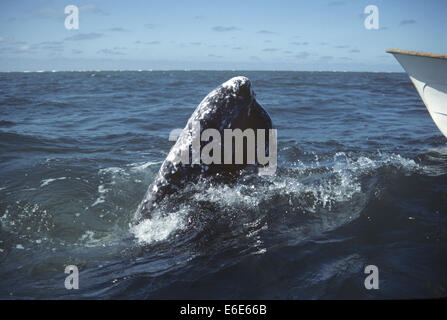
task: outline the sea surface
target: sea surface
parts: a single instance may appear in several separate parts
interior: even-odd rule
[[[0,73],[0,299],[325,299],[382,299],[447,297],[447,139],[439,132],[405,73],[174,71]],[[278,132],[278,168],[274,176],[242,175],[232,184],[217,184],[204,180],[188,185],[168,198],[177,210],[156,215],[135,227],[129,226],[139,204],[174,142],[168,139],[172,129],[182,128],[200,101],[219,84],[238,74],[250,78],[259,102],[270,115]],[[79,289],[67,290],[64,285],[66,265],[76,265],[79,271]],[[377,266],[379,273],[379,289],[365,289],[365,267],[369,265]]]

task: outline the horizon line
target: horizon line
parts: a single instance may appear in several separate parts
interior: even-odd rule
[[[404,71],[379,71],[363,70],[359,71],[345,70],[291,70],[283,69],[279,70],[265,69],[113,69],[97,70],[91,69],[93,70],[27,70],[19,71],[15,70],[11,71],[0,71],[0,73],[46,73],[69,72],[192,72],[198,72],[196,71],[205,72],[268,72],[335,72],[368,73],[407,73]]]

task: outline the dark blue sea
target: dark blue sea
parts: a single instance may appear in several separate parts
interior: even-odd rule
[[[447,296],[447,139],[439,132],[405,73],[172,71],[112,72],[77,72],[0,73],[0,299],[345,299],[437,298]],[[136,227],[129,225],[139,204],[174,142],[167,139],[172,129],[183,128],[194,109],[209,92],[223,82],[238,74],[250,78],[258,101],[270,115],[278,132],[278,168],[274,176],[243,176],[234,184],[203,182],[187,185],[168,199],[179,209],[147,220]],[[67,290],[64,285],[66,265],[76,265],[79,270],[79,289]],[[379,289],[366,290],[364,283],[367,265],[376,265],[379,271]]]

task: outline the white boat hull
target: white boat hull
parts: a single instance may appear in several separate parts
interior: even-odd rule
[[[396,50],[387,50],[392,53],[408,74],[417,91],[428,110],[433,120],[441,132],[447,137],[447,58],[446,56]]]

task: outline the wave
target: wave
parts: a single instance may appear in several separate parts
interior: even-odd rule
[[[186,228],[196,229],[192,221],[200,221],[219,218],[228,223],[233,223],[240,224],[241,220],[248,219],[247,223],[252,223],[258,219],[265,220],[278,215],[291,220],[309,217],[319,220],[323,223],[317,230],[326,230],[343,224],[356,218],[369,201],[372,194],[370,189],[375,187],[364,183],[364,179],[376,175],[385,170],[397,170],[395,174],[403,176],[413,173],[422,172],[423,168],[412,159],[405,158],[397,154],[386,154],[378,153],[374,159],[364,156],[353,158],[342,152],[334,154],[332,162],[315,160],[307,163],[299,161],[291,167],[278,169],[278,174],[272,177],[262,177],[254,175],[241,175],[236,184],[224,184],[216,183],[211,179],[204,179],[193,185],[187,185],[184,189],[162,201],[152,218],[145,220],[132,230],[139,243],[150,244],[154,242],[168,240],[171,235],[185,228],[185,221],[190,221]],[[197,218],[197,212],[202,216]]]

